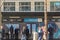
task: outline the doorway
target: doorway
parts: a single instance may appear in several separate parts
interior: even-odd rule
[[[38,24],[36,23],[28,23],[26,24],[28,29],[29,29],[29,33],[32,34],[33,32],[37,32],[38,30]]]

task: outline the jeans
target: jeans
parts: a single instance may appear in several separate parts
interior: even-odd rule
[[[26,40],[26,35],[22,35],[22,36],[21,40]]]
[[[42,40],[42,39],[41,35],[39,38],[38,36],[38,40]]]

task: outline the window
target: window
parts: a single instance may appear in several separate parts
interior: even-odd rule
[[[4,2],[4,11],[15,11],[15,3],[13,2]]]
[[[15,30],[17,28],[19,28],[19,24],[6,24],[4,25],[10,29],[11,25],[14,29]]]
[[[32,24],[32,32],[36,32],[37,28],[36,24]]]
[[[60,11],[60,2],[50,2],[50,11]]]
[[[35,2],[35,11],[44,11],[44,2]]]
[[[58,22],[60,22],[60,19],[57,19]]]
[[[29,2],[20,2],[19,5],[19,11],[31,11],[31,3]]]

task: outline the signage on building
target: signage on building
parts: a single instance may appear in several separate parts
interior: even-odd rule
[[[3,22],[22,22],[23,20],[24,19],[18,18],[14,18],[6,19],[7,18],[3,19]]]
[[[38,22],[42,22],[42,18],[38,18]]]
[[[24,22],[42,22],[42,19],[40,18],[24,18]]]

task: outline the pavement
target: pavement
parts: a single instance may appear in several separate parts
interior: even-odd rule
[[[0,39],[1,40],[22,40],[20,39]],[[52,39],[55,40],[60,40],[60,39]],[[33,39],[28,39],[31,40]]]
[[[20,39],[0,39],[3,40],[22,40]],[[33,39],[28,39],[31,40]]]

